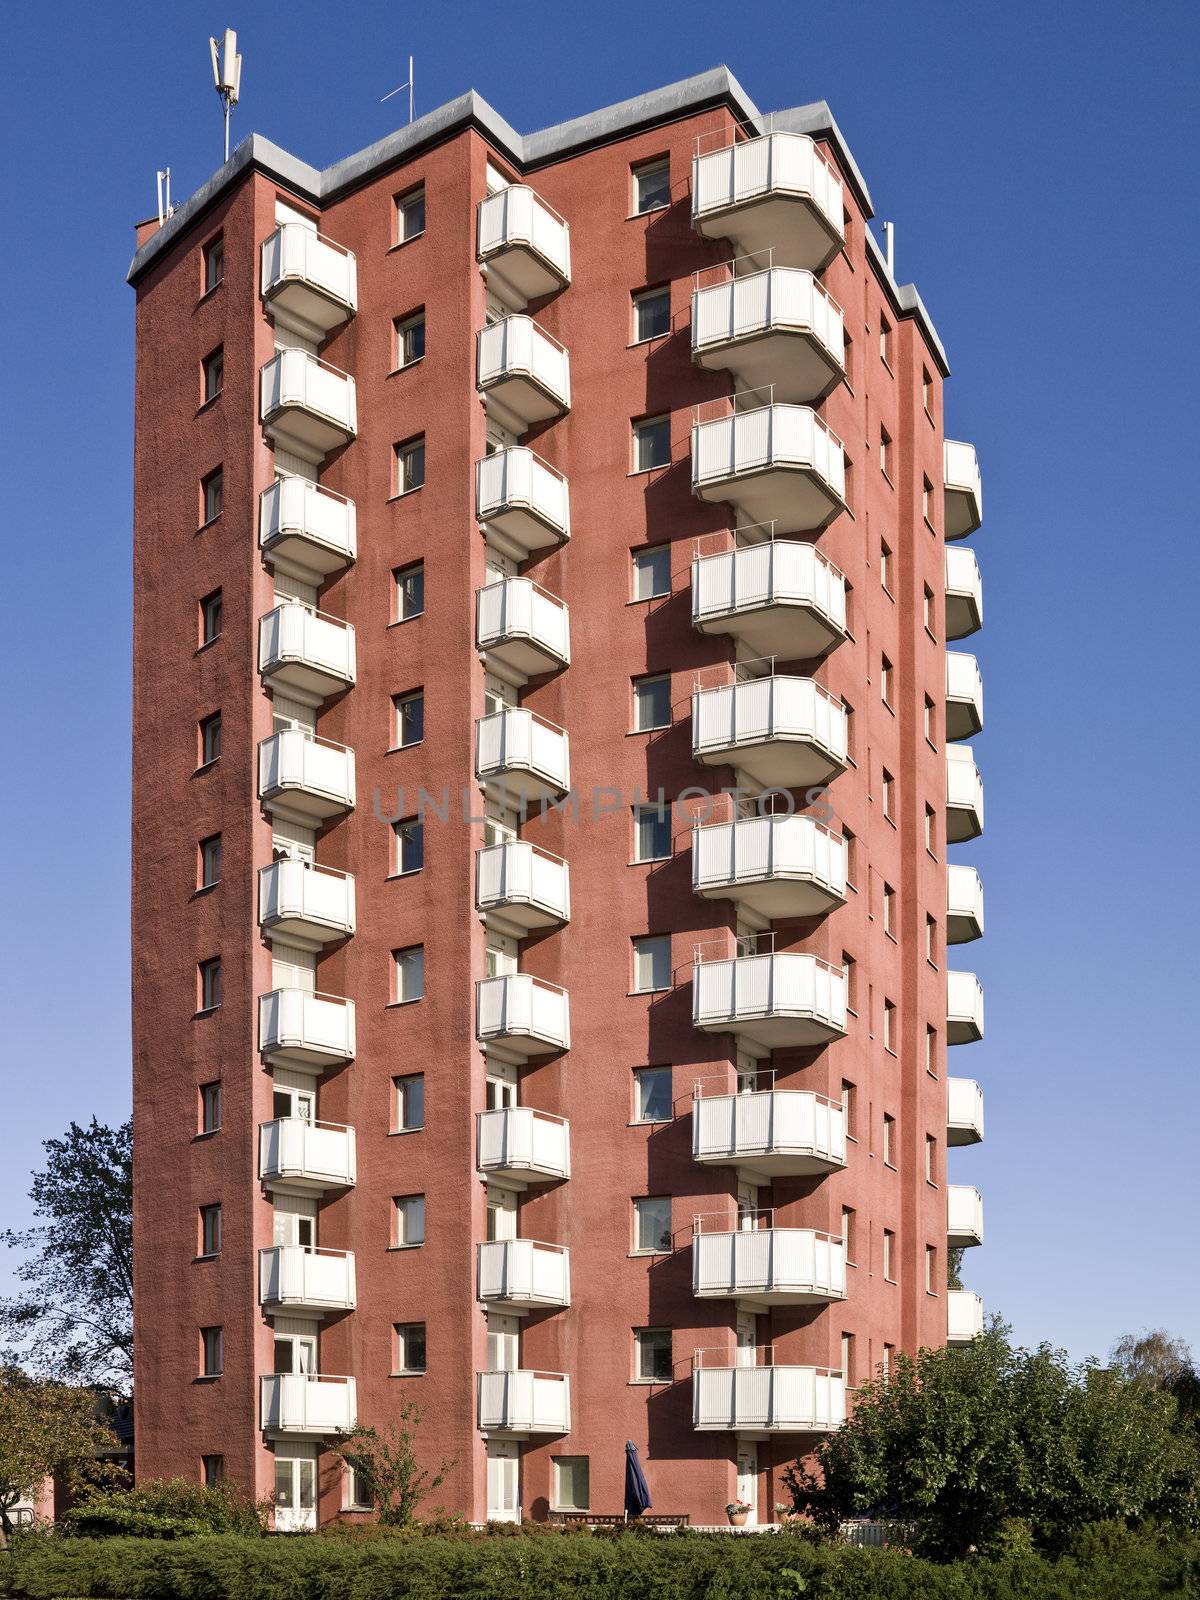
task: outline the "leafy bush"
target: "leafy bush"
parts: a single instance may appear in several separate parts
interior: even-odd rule
[[[209,1488],[183,1479],[150,1481],[132,1489],[94,1493],[67,1511],[62,1520],[63,1531],[70,1535],[98,1537],[126,1536],[153,1539],[177,1539],[204,1534],[264,1535],[267,1527],[266,1507],[256,1505],[241,1489],[232,1483]]]

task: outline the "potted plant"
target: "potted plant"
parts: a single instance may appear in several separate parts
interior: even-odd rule
[[[740,1527],[746,1524],[751,1508],[750,1503],[740,1500],[736,1500],[726,1505],[727,1514],[730,1525]]]
[[[797,1519],[797,1514],[793,1503],[775,1503],[774,1509],[777,1522],[781,1524],[789,1523]]]

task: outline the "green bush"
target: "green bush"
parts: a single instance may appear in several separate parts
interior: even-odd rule
[[[186,1480],[151,1481],[132,1489],[94,1493],[67,1511],[61,1521],[64,1533],[99,1538],[121,1536],[155,1539],[176,1539],[205,1534],[232,1534],[253,1537],[266,1533],[266,1508],[258,1506],[239,1488],[231,1483],[209,1488]]]

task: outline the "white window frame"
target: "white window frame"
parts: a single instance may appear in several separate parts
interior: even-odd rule
[[[633,1197],[632,1204],[633,1238],[631,1255],[663,1255],[671,1253],[673,1232],[672,1200],[670,1195]],[[656,1215],[651,1207],[665,1207],[665,1230],[660,1228],[654,1237],[661,1239],[665,1232],[666,1244],[642,1244],[643,1218],[650,1219]]]
[[[660,993],[671,988],[671,941],[669,935],[647,935],[635,938],[632,942],[633,968],[633,994]],[[666,975],[660,972],[659,963],[665,951]],[[648,962],[645,974],[649,981],[642,982],[644,966]],[[665,976],[665,982],[655,981],[658,976]]]
[[[424,1247],[427,1235],[426,1198],[424,1193],[396,1196],[393,1202],[394,1228],[393,1249],[414,1249]]]

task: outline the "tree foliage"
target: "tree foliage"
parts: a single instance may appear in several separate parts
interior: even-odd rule
[[[434,1474],[419,1465],[416,1454],[416,1436],[423,1414],[415,1404],[408,1402],[400,1407],[397,1417],[381,1431],[369,1426],[360,1427],[335,1447],[335,1453],[352,1467],[371,1494],[380,1524],[399,1528],[411,1523],[421,1502],[440,1487],[455,1464],[455,1460],[443,1461]]]
[[[109,1386],[128,1392],[132,1379],[132,1124],[112,1128],[93,1119],[85,1128],[72,1121],[63,1137],[45,1141],[46,1167],[32,1175],[30,1194],[37,1224],[27,1229],[0,1231],[0,1242],[27,1254],[14,1271],[22,1290],[14,1297],[0,1300],[0,1360],[61,1381]]]
[[[137,1487],[94,1492],[66,1511],[61,1523],[66,1533],[83,1537],[129,1536],[156,1539],[173,1539],[210,1534],[230,1534],[255,1537],[266,1533],[268,1506],[256,1504],[243,1489],[229,1482],[210,1487],[184,1479],[141,1482]]]
[[[1161,1328],[1137,1334],[1126,1334],[1115,1342],[1109,1356],[1109,1365],[1134,1384],[1173,1395],[1182,1417],[1200,1431],[1200,1378],[1191,1349],[1186,1342]]]
[[[6,1537],[12,1530],[11,1510],[26,1496],[37,1493],[45,1479],[54,1474],[70,1488],[79,1490],[85,1483],[108,1480],[119,1470],[97,1459],[97,1452],[113,1448],[118,1441],[95,1417],[95,1393],[30,1376],[14,1368],[0,1369],[0,1529]]]

